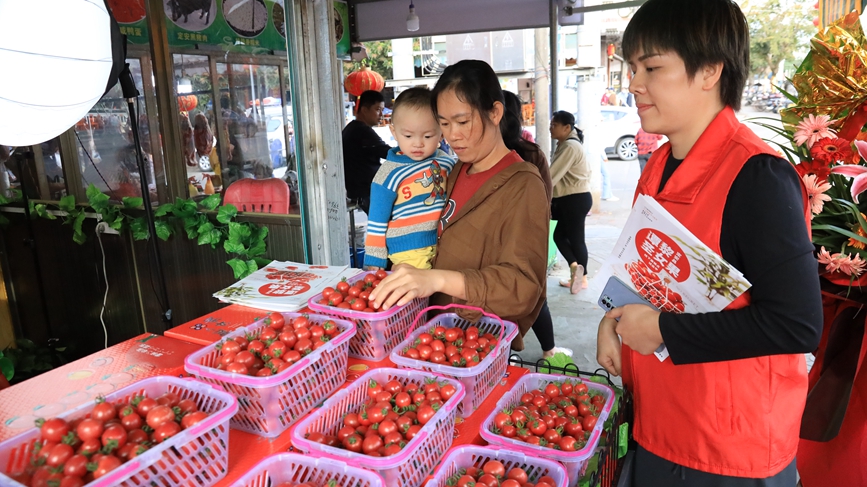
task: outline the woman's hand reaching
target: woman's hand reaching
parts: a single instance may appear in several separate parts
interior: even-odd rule
[[[463,275],[455,271],[433,270],[421,270],[405,264],[394,266],[393,272],[381,282],[370,294],[370,301],[384,310],[390,309],[393,305],[402,306],[417,298],[426,298],[439,291],[459,299],[465,299]]]

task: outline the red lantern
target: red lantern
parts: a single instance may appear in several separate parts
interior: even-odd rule
[[[359,96],[365,91],[371,90],[376,91],[380,91],[384,88],[385,84],[383,77],[365,65],[358,71],[354,72],[347,76],[344,82],[344,87],[346,91],[354,96]]]
[[[190,94],[188,95],[184,95],[178,96],[178,106],[180,111],[188,112],[196,108],[198,100],[196,95]]]
[[[613,57],[615,53],[615,45],[613,44],[608,44],[607,49],[607,54],[609,58],[613,58]]]

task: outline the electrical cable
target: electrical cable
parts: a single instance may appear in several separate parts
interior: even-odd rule
[[[104,313],[106,306],[109,289],[106,264],[106,258],[104,248],[101,239],[102,230],[98,227],[96,233],[102,255],[102,263],[103,271],[106,287],[102,307],[100,313],[100,319],[104,332],[104,348],[108,349],[108,337],[107,328],[104,319]],[[105,224],[104,222],[100,222],[97,227],[101,224]]]
[[[88,151],[84,146],[79,136],[77,131],[74,131],[77,139],[82,149],[87,156],[97,173],[105,184],[109,192],[114,192],[110,186],[99,170]]]

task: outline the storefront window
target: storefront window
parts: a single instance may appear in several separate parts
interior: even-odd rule
[[[223,182],[214,110],[210,64],[208,56],[176,54],[173,56],[175,69],[175,91],[178,106],[182,152],[182,160],[186,167],[190,197],[219,192],[222,188]]]
[[[102,191],[110,195],[112,200],[119,201],[124,197],[141,197],[140,175],[137,163],[128,105],[122,93],[121,86],[118,82],[74,127],[82,184],[85,188],[93,184]],[[162,153],[155,113],[149,113],[145,98],[141,60],[137,58],[128,58],[132,75],[140,94],[135,104],[140,142],[142,146],[150,197],[153,202],[158,202],[157,193],[158,182],[164,185],[165,175],[161,163],[155,165],[155,160],[162,162]],[[51,156],[43,149],[46,176],[52,185],[62,181],[62,173],[57,175],[50,160]]]
[[[219,84],[221,113],[230,150],[225,161],[226,176],[227,182],[248,178],[262,179],[273,177],[287,179],[287,170],[294,170],[294,133],[289,100],[281,94],[280,74],[278,66],[268,65],[234,64],[216,63]]]
[[[8,190],[13,189],[21,190],[29,198],[51,200],[58,200],[67,194],[60,151],[60,138],[55,138],[40,144],[29,147],[12,147],[0,146],[0,195],[9,196]]]

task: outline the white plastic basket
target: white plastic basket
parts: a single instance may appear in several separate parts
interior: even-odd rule
[[[203,381],[219,385],[238,398],[239,412],[232,419],[231,426],[236,429],[266,437],[278,436],[344,384],[346,380],[349,341],[355,334],[356,327],[350,322],[326,316],[307,315],[312,322],[333,321],[340,331],[331,341],[304,357],[291,367],[273,376],[258,377],[228,372],[215,368],[219,362],[220,353],[212,343],[185,358],[185,370]],[[268,327],[264,319],[228,334],[225,338],[229,340],[258,332]],[[282,313],[287,323],[303,314],[297,313]]]
[[[395,306],[386,311],[371,313],[345,309],[319,304],[322,295],[316,295],[308,300],[308,307],[313,311],[353,322],[357,328],[357,333],[349,343],[349,355],[363,360],[378,361],[385,359],[398,343],[405,338],[407,331],[420,311],[427,306],[428,298],[417,298],[402,306]],[[363,279],[366,273],[362,273],[349,279],[348,283],[352,284]]]
[[[190,378],[182,379],[166,376],[158,376],[144,379],[105,396],[106,401],[117,405],[129,402],[135,395],[156,398],[167,392],[177,393],[180,398],[193,400],[200,410],[210,415],[201,422],[143,453],[102,477],[87,484],[87,487],[167,487],[192,486],[207,487],[215,484],[224,477],[228,468],[229,420],[238,408],[235,398],[229,394],[212,386]],[[24,487],[4,474],[22,471],[29,462],[34,443],[39,438],[39,428],[34,428],[0,443],[0,481],[1,487]],[[92,401],[56,416],[68,421],[88,416],[94,405]]]
[[[556,483],[556,487],[566,487],[568,483],[568,476],[566,471],[560,463],[492,446],[485,447],[473,445],[467,445],[452,448],[445,457],[432,480],[425,487],[449,487],[448,480],[460,470],[472,467],[482,468],[488,460],[497,460],[503,463],[507,472],[513,468],[521,468],[526,471],[530,482],[534,483],[543,476],[550,476]]]
[[[610,387],[590,381],[582,381],[591,390],[601,393],[605,397],[605,402],[596,424],[584,448],[574,452],[566,452],[529,444],[517,439],[509,438],[493,433],[492,428],[496,414],[505,409],[509,409],[520,404],[520,399],[523,394],[543,387],[550,383],[560,383],[566,380],[578,381],[578,378],[559,375],[532,373],[526,375],[519,380],[508,393],[499,400],[495,408],[484,421],[481,428],[481,436],[490,444],[529,455],[557,461],[563,464],[568,474],[570,487],[576,486],[584,472],[588,459],[595,453],[607,418],[614,404],[615,393]]]
[[[410,335],[391,352],[390,360],[400,368],[422,370],[435,373],[456,379],[464,385],[467,394],[459,407],[458,415],[465,418],[473,414],[487,398],[490,392],[505,375],[507,369],[510,344],[519,331],[517,325],[473,307],[453,304],[448,306],[434,306],[426,308],[417,316],[410,330]],[[488,332],[500,336],[495,349],[479,363],[471,367],[456,367],[444,364],[437,364],[422,360],[413,359],[402,355],[404,349],[412,345],[421,334],[426,333],[436,326],[457,327],[465,330],[472,326],[478,327],[480,335]],[[430,310],[446,310],[452,308],[466,309],[482,313],[484,317],[476,324],[461,318],[457,313],[441,313],[423,325],[414,330],[417,321],[424,318]]]
[[[314,456],[325,456],[374,471],[381,475],[387,487],[419,487],[439,463],[453,442],[456,410],[465,393],[462,384],[455,380],[420,371],[388,368],[378,368],[370,371],[327,400],[321,408],[299,422],[292,433],[292,442],[295,447]],[[343,427],[343,418],[346,413],[357,410],[368,398],[367,391],[371,379],[383,385],[391,380],[398,380],[404,384],[413,383],[421,386],[430,380],[448,383],[456,387],[456,392],[406,446],[400,453],[386,457],[374,457],[310,441],[305,438],[310,433],[316,432],[336,436],[339,429]]]
[[[285,482],[301,483],[310,481],[316,485],[326,486],[325,482],[332,481],[343,487],[384,487],[384,481],[379,475],[371,471],[348,465],[344,462],[326,458],[318,458],[292,453],[281,453],[266,458],[233,484],[232,487],[263,487],[272,486]]]

